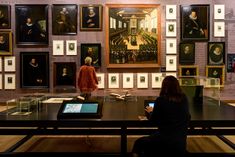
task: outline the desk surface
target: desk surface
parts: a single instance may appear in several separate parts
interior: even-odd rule
[[[144,100],[154,100],[156,97],[142,97],[138,96],[130,100],[125,101],[112,99],[107,99],[107,97],[93,97],[90,99],[94,100],[103,101],[103,112],[102,110],[103,116],[99,121],[130,121],[134,121],[138,120],[138,115],[144,115]],[[235,121],[235,107],[234,107],[222,102],[221,102],[219,106],[218,101],[208,97],[204,97],[203,105],[201,105],[190,103],[190,112],[192,121]],[[53,121],[57,120],[57,114],[61,104],[60,103],[54,104],[56,103],[49,103],[47,104],[43,104],[41,111],[26,116],[14,115],[3,115],[5,114],[0,115],[0,121],[12,120],[21,121],[25,121],[29,120],[40,121],[40,120],[47,121]]]

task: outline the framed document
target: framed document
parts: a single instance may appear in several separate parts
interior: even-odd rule
[[[225,37],[225,22],[214,22],[214,37]]]
[[[176,38],[170,39],[172,38],[167,38],[166,41],[166,54],[176,54],[177,48],[177,42]]]
[[[64,41],[62,40],[53,40],[53,55],[64,55]]]
[[[177,22],[168,22],[167,20],[166,25],[166,37],[176,37],[177,32],[176,23]]]
[[[137,73],[137,88],[148,88],[148,73]]]
[[[134,86],[134,84],[133,73],[123,73],[123,88],[133,88]]]
[[[77,55],[77,40],[66,40],[66,55]]]
[[[162,73],[152,73],[152,88],[161,88],[162,83],[164,76],[163,78]]]
[[[224,20],[225,18],[225,5],[224,4],[220,4],[218,5],[214,5],[214,19],[219,19]]]
[[[98,84],[98,89],[104,89],[105,87],[105,74],[103,73],[97,73],[96,76],[97,76]]]
[[[119,88],[119,73],[109,73],[108,76],[108,87],[111,88]]]
[[[166,19],[169,20],[176,20],[176,18],[177,10],[175,9],[177,9],[176,6],[177,5],[166,5]]]
[[[16,67],[15,62],[15,56],[12,56],[8,57],[4,57],[4,71],[7,72],[14,72]]]
[[[5,74],[4,81],[4,89],[15,89],[16,87],[15,78],[15,74]]]
[[[177,69],[177,60],[176,55],[167,55],[166,58],[166,71],[176,71]]]

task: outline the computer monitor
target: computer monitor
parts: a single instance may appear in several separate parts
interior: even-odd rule
[[[102,116],[102,103],[97,101],[84,101],[73,100],[69,101],[63,101],[62,105],[61,106],[57,115],[57,118],[60,119],[70,119],[87,118],[101,118]]]

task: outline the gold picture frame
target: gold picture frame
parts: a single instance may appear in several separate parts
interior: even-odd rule
[[[153,68],[160,67],[160,63],[161,39],[161,9],[159,4],[144,4],[146,5],[138,4],[105,4],[105,11],[106,19],[105,17],[106,29],[106,64],[108,68]],[[146,36],[146,40],[141,42],[138,38]],[[145,21],[149,23],[149,27],[145,25]],[[151,52],[148,54],[143,52],[149,51]],[[145,42],[148,38],[150,42]],[[139,27],[136,26],[139,22]]]
[[[13,54],[12,41],[12,32],[10,31],[0,31],[0,55],[3,56],[7,55],[11,55]]]
[[[211,78],[219,78],[220,80],[220,86],[222,87],[224,86],[225,78],[225,67],[224,65],[216,66],[207,65],[206,68],[206,77]],[[211,85],[212,86],[213,86],[213,82],[209,84]]]

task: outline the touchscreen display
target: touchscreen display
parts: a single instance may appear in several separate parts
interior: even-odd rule
[[[147,105],[153,108],[155,103],[153,102],[151,102]]]
[[[98,107],[98,103],[84,103],[86,104],[82,103],[67,103],[64,108],[63,113],[97,113]]]

